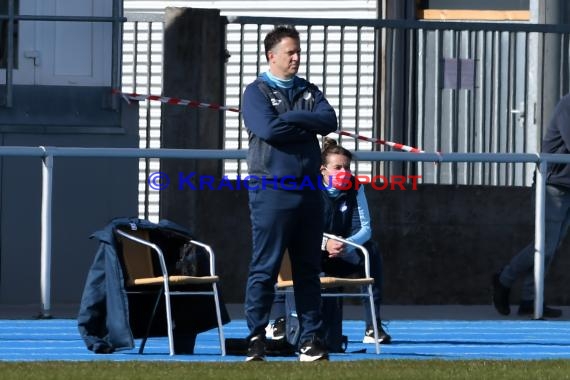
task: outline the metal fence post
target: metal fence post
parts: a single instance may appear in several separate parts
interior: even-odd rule
[[[8,0],[8,9],[7,32],[7,48],[6,75],[5,102],[5,107],[10,108],[13,106],[13,75],[15,55],[14,54],[15,40],[14,42],[15,30],[15,4],[14,0]]]
[[[52,318],[50,313],[51,307],[51,252],[52,230],[51,219],[52,221],[52,190],[53,168],[53,156],[48,152],[46,148],[42,146],[41,148],[45,153],[42,159],[42,182],[41,227],[41,295],[42,309],[38,318]]]
[[[536,174],[535,203],[535,218],[534,269],[535,291],[535,298],[534,319],[541,319],[543,314],[544,288],[544,276],[545,254],[544,250],[545,242],[544,236],[545,228],[544,224],[545,208],[545,195],[546,177],[545,177],[547,162],[545,158],[541,157]]]

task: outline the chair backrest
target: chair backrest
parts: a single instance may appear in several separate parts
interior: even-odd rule
[[[122,251],[121,253],[126,272],[127,280],[129,283],[133,283],[135,279],[155,277],[151,248],[127,238],[119,235],[119,238],[122,244]],[[137,237],[144,240],[149,241],[149,232],[146,230],[122,230],[126,233]]]
[[[278,282],[291,281],[292,281],[292,272],[290,258],[288,252],[288,250],[285,250],[281,264],[281,265],[278,277]]]

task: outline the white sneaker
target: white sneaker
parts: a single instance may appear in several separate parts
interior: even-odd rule
[[[381,324],[382,323],[378,323],[378,343],[385,344],[390,344],[391,342],[391,336],[385,332]],[[373,327],[369,325],[366,329],[364,337],[362,342],[368,344],[373,344],[375,343],[374,338],[374,334]]]

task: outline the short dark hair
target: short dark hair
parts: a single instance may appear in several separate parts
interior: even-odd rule
[[[266,36],[264,40],[265,54],[267,60],[269,60],[268,53],[270,51],[279,43],[285,38],[290,38],[294,39],[298,42],[300,42],[300,38],[299,33],[294,26],[290,25],[278,25],[270,32]]]

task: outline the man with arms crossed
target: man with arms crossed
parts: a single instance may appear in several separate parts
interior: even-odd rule
[[[242,110],[243,119],[249,135],[248,167],[249,175],[249,204],[252,229],[253,250],[248,275],[245,304],[246,320],[250,331],[247,361],[265,360],[265,329],[268,323],[274,296],[274,288],[284,251],[288,249],[291,261],[295,297],[301,330],[299,353],[299,361],[328,360],[328,353],[321,340],[322,319],[320,309],[321,297],[319,274],[321,270],[320,248],[323,230],[322,214],[323,206],[318,185],[319,181],[320,151],[317,135],[326,135],[337,130],[336,113],[316,86],[297,76],[300,62],[300,39],[298,31],[293,26],[279,26],[267,34],[264,41],[266,57],[270,70],[262,74],[252,83],[248,85],[243,95]]]

